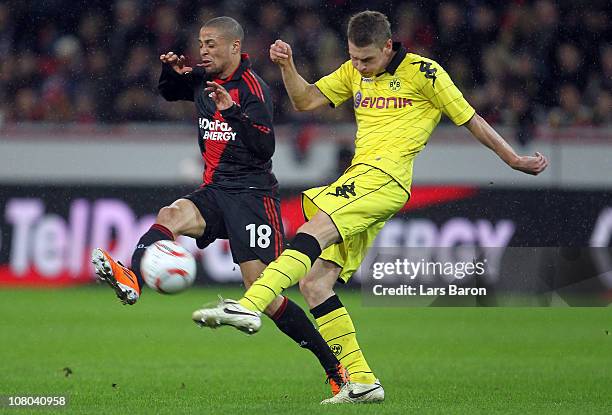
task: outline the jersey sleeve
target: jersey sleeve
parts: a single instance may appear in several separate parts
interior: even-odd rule
[[[173,70],[169,64],[162,64],[162,70],[158,84],[158,89],[161,95],[168,101],[177,101],[181,100],[188,101],[194,101],[195,91],[197,85],[201,83],[205,77],[204,71],[199,68],[194,68],[193,72],[182,74],[180,74]]]
[[[426,98],[437,108],[439,109],[457,125],[459,126],[464,124],[471,119],[475,112],[474,108],[466,101],[461,92],[455,85],[446,71],[435,61],[422,61],[418,63],[420,72],[416,77],[420,77],[423,84],[421,91]]]
[[[317,81],[315,85],[330,102],[333,107],[337,107],[352,97],[352,76],[353,68],[351,62],[347,61],[336,70],[330,74],[325,76]]]
[[[236,133],[240,139],[245,145],[254,155],[263,160],[269,160],[272,156],[275,150],[275,139],[272,121],[272,110],[271,97],[266,88],[265,96],[265,101],[253,94],[249,94],[241,105],[234,105],[228,109],[220,112]]]

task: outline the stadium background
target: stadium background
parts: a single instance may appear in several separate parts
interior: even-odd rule
[[[193,104],[167,104],[156,93],[159,54],[170,50],[197,57],[195,34],[203,21],[218,15],[232,15],[246,26],[245,47],[257,72],[273,87],[278,142],[273,164],[282,189],[283,219],[290,236],[301,222],[298,191],[330,180],[349,163],[354,129],[350,105],[306,114],[293,112],[283,89],[280,74],[267,58],[269,44],[279,37],[292,44],[300,72],[311,81],[332,70],[346,58],[345,27],[349,14],[369,7],[388,13],[395,37],[413,51],[435,59],[444,66],[475,108],[523,154],[539,150],[550,158],[550,168],[535,179],[510,170],[460,128],[443,121],[416,162],[413,200],[382,232],[378,245],[424,246],[463,243],[479,245],[609,247],[612,242],[612,56],[609,2],[544,1],[394,2],[342,1],[259,2],[241,1],[44,1],[0,1],[0,176],[0,309],[7,341],[1,349],[5,361],[0,393],[70,392],[77,413],[104,407],[108,414],[132,398],[129,388],[117,392],[112,378],[125,385],[139,366],[120,357],[121,369],[114,370],[113,348],[138,346],[145,365],[133,410],[177,411],[198,409],[197,391],[189,390],[203,370],[216,381],[205,401],[216,409],[236,410],[233,394],[244,393],[238,386],[225,388],[224,365],[235,354],[201,365],[214,348],[237,352],[248,341],[226,332],[218,338],[191,332],[185,317],[195,304],[212,299],[217,290],[236,295],[240,278],[223,241],[200,253],[188,240],[182,241],[196,253],[204,287],[169,299],[148,292],[131,317],[115,304],[110,293],[95,286],[87,255],[93,246],[104,246],[126,262],[139,235],[151,224],[157,209],[199,184],[202,166],[197,150]],[[465,310],[419,311],[363,307],[358,291],[350,288],[343,293],[363,334],[359,337],[396,396],[386,411],[448,409],[447,401],[455,400],[457,412],[473,413],[479,408],[502,411],[526,405],[526,412],[605,411],[611,406],[602,389],[610,386],[609,318],[604,311]],[[274,365],[270,349],[292,361],[285,367],[307,375],[288,389],[277,390],[273,381],[242,374],[249,382],[262,381],[261,395],[246,395],[240,406],[257,401],[256,410],[309,408],[300,391],[310,389],[316,372],[310,360],[270,329],[263,345],[237,356]],[[198,369],[174,371],[169,380],[178,391],[167,392],[158,381],[146,382],[173,365]],[[412,394],[397,396],[411,384],[401,367],[425,381]],[[77,387],[63,368],[80,364],[83,377]],[[183,362],[174,355],[184,347],[204,348]],[[455,350],[453,359],[430,350],[431,343]],[[502,326],[523,328],[532,340],[502,331]],[[468,393],[453,386],[470,369]],[[511,384],[517,407],[506,405],[509,379],[522,380]],[[149,386],[159,395],[149,403],[141,397]],[[484,363],[463,357],[471,351],[485,355]],[[604,304],[609,304],[611,286],[602,281]],[[487,382],[494,385],[490,400],[481,393]],[[401,352],[395,366],[384,357]],[[488,370],[497,364],[507,375]],[[508,353],[509,343],[517,346],[517,354]],[[555,382],[559,373],[573,380]],[[211,283],[235,283],[207,289]],[[447,388],[430,396],[426,390]],[[571,393],[573,381],[583,386]]]

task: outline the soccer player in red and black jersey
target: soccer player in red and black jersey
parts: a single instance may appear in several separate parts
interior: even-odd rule
[[[277,193],[278,183],[271,169],[275,142],[272,121],[273,106],[269,88],[251,68],[248,55],[242,53],[243,29],[237,21],[228,17],[217,17],[205,23],[199,33],[201,63],[194,67],[188,67],[184,56],[169,52],[161,55],[162,71],[158,87],[161,94],[168,101],[186,100],[195,102],[198,116],[198,142],[205,165],[202,186],[159,211],[155,224],[141,237],[133,254],[131,269],[113,260],[107,252],[98,248],[92,252],[92,260],[98,277],[110,285],[124,304],[134,304],[139,298],[143,281],[140,270],[140,263],[146,248],[157,241],[171,239],[183,235],[195,238],[199,247],[204,248],[216,239],[229,239],[234,262],[239,264],[246,288],[256,280],[266,266],[281,254],[283,243],[283,230]],[[301,308],[286,297],[280,295],[265,311],[281,330],[301,346],[309,349],[316,355],[327,374],[333,392],[337,393],[347,380],[346,372]]]

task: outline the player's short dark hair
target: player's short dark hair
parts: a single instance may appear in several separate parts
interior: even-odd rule
[[[347,33],[349,41],[357,47],[363,47],[373,45],[382,48],[391,37],[391,30],[388,18],[382,13],[375,11],[366,10],[352,16],[349,21]]]
[[[233,40],[239,39],[242,43],[244,39],[244,31],[241,25],[235,19],[225,16],[214,18],[206,22],[202,27],[213,27],[220,30],[222,33]]]

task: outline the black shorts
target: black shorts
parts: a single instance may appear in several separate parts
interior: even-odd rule
[[[231,192],[209,186],[205,186],[183,197],[193,202],[199,210],[206,223],[205,233],[195,241],[201,250],[217,239],[228,239],[234,262],[238,264],[246,261],[260,259],[263,263],[268,264],[278,257],[282,251],[284,242],[284,233],[280,211],[280,201],[275,193],[258,191],[238,192]]]

